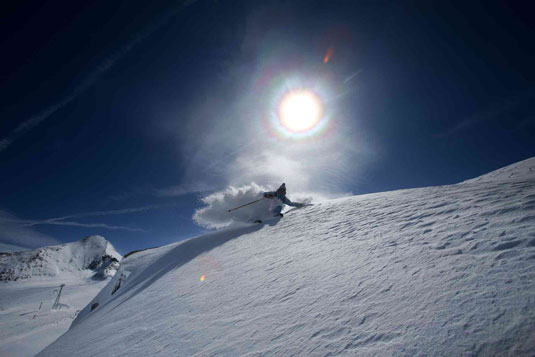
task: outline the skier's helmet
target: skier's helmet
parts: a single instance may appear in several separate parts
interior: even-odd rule
[[[285,183],[281,183],[283,184],[277,189],[277,192],[283,195],[286,195],[286,190]]]

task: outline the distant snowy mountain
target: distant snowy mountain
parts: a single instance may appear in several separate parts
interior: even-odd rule
[[[105,288],[81,311],[68,332],[42,351],[38,356],[150,356],[154,355],[191,356],[286,355],[321,356],[329,355],[368,356],[399,355],[532,355],[535,350],[535,175],[532,169],[534,158],[461,184],[388,192],[336,199],[298,210],[292,210],[280,220],[222,230],[163,247],[137,252],[124,259],[117,273]]]
[[[96,279],[103,279],[113,276],[118,267],[121,256],[110,243],[100,236],[90,236],[80,241],[45,247],[30,251],[7,253],[0,253],[0,281],[14,281],[35,278],[43,279],[76,277],[81,278],[92,277]]]
[[[0,326],[0,356],[33,356],[56,339],[67,330],[78,313],[108,282],[117,269],[122,258],[108,241],[99,236],[90,236],[80,241],[41,248],[31,251],[11,253],[0,253]]]

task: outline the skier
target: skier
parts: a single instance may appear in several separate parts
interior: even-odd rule
[[[283,184],[275,191],[271,192],[264,192],[263,195],[264,198],[273,199],[278,199],[278,204],[272,211],[275,217],[283,217],[283,214],[281,212],[284,204],[294,207],[300,208],[304,206],[304,204],[291,202],[286,196],[286,190],[285,183],[281,183]]]

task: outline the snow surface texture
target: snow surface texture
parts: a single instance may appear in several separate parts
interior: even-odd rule
[[[535,176],[519,176],[510,172],[508,180],[476,182],[348,197],[289,212],[284,218],[264,225],[252,225],[220,231],[167,246],[136,253],[124,259],[118,272],[110,282],[77,317],[69,331],[41,352],[39,356],[74,356],[106,355],[123,356],[172,355],[180,356],[237,355],[459,355],[530,355],[535,349]],[[531,159],[512,169],[522,171],[535,160]]]
[[[92,236],[76,242],[41,248],[33,251],[10,254],[1,254],[0,259],[0,275],[3,281],[0,285],[0,356],[33,356],[56,339],[68,329],[76,315],[108,282],[110,277],[118,268],[121,257],[109,242],[99,236]],[[65,284],[62,290],[57,309],[52,309],[61,284]]]
[[[465,181],[465,183],[485,182],[494,181],[494,182],[498,181],[519,180],[517,181],[526,180],[532,180],[535,175],[535,158],[531,158],[526,160],[513,164],[492,172],[478,177],[470,180]]]

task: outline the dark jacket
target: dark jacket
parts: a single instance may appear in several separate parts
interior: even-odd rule
[[[276,198],[281,201],[282,204],[285,204],[289,206],[295,207],[297,205],[292,202],[284,195],[278,191],[274,191],[270,192],[265,192],[263,193],[263,197],[272,199],[275,198]]]

